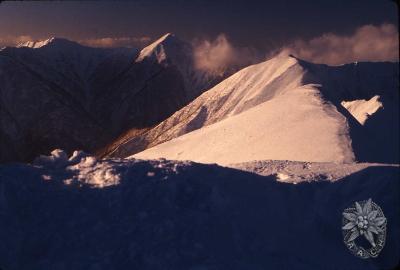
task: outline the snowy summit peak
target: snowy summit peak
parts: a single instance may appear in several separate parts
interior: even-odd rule
[[[75,42],[68,40],[64,38],[52,37],[49,38],[44,40],[36,41],[29,41],[23,42],[19,44],[16,46],[17,48],[26,47],[34,49],[36,49],[51,45],[57,45],[55,44],[66,46],[64,45],[71,44],[76,44]]]
[[[149,49],[154,48],[161,45],[165,45],[175,43],[180,43],[181,41],[172,33],[168,33],[162,36],[144,49],[149,48]]]
[[[36,48],[40,48],[47,45],[52,42],[55,38],[56,37],[52,37],[50,38],[45,40],[37,41],[28,41],[20,43],[15,47],[21,48],[19,47],[22,47]]]
[[[183,42],[179,39],[172,33],[167,33],[143,49],[141,51],[135,62],[141,62],[145,59],[154,59],[159,63],[167,59],[167,55],[178,53],[176,52],[183,46]]]
[[[159,38],[156,42],[162,42],[168,39],[177,39],[175,35],[172,33],[166,33],[166,34]]]

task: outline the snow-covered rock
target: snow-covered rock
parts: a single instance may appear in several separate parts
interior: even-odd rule
[[[364,125],[366,121],[369,117],[375,113],[380,109],[383,108],[383,104],[379,101],[379,97],[378,95],[373,97],[369,100],[362,100],[346,101],[342,101],[342,106],[346,108],[358,122],[362,125]]]

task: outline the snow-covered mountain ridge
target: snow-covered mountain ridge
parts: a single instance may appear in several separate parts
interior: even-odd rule
[[[172,58],[176,57],[176,54],[179,54],[180,49],[179,46],[188,46],[175,38],[175,34],[168,33],[163,36],[142,50],[136,60],[136,62],[140,62],[146,60],[156,60],[159,64],[163,61],[167,60],[167,55]],[[174,49],[179,49],[175,52]]]
[[[357,63],[340,66],[331,66],[313,64],[285,55],[280,55],[265,62],[245,68],[226,79],[199,97],[154,128],[131,138],[125,138],[110,152],[110,156],[125,157],[164,142],[171,141],[136,155],[141,158],[150,158],[187,159],[202,162],[216,162],[224,164],[262,159],[283,159],[305,161],[324,161],[351,162],[355,160],[375,162],[398,162],[399,158],[396,150],[398,130],[398,63]],[[370,124],[362,126],[341,103],[347,101],[371,98],[378,94],[385,109],[377,111],[369,119]],[[380,131],[388,129],[394,131],[389,135]],[[185,134],[185,136],[171,140]]]
[[[55,41],[56,38],[55,37],[51,37],[51,38],[45,40],[39,41],[28,41],[20,43],[16,46],[18,48],[23,47],[27,47],[37,49],[35,48],[40,48],[49,44],[54,41]]]

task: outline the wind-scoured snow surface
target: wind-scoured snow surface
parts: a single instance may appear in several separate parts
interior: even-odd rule
[[[268,176],[212,165],[162,160],[153,161],[117,159],[98,160],[81,152],[76,152],[69,159],[63,151],[55,150],[50,157],[38,157],[32,165],[18,164],[0,165],[0,268],[8,270],[131,269],[308,269],[342,269],[391,269],[399,262],[400,246],[400,203],[399,168],[393,166],[357,164],[349,165],[345,168],[341,165],[330,164],[275,162],[269,161],[237,166],[259,168],[259,172]],[[388,221],[386,244],[378,258],[365,260],[357,258],[348,251],[342,239],[342,211],[355,202],[372,198],[382,209]],[[283,174],[295,170],[299,176],[302,170],[301,165],[305,171],[326,171],[338,178],[326,181],[310,174],[302,179],[308,183],[289,184],[276,181],[284,179]],[[273,169],[268,172],[261,167]]]
[[[226,79],[203,94],[154,128],[127,140],[116,148],[110,156],[125,157],[136,153],[135,158],[164,158],[176,160],[190,160],[206,163],[226,164],[268,159],[319,162],[351,162],[355,161],[389,163],[399,163],[398,138],[399,133],[398,92],[398,63],[357,63],[334,67],[309,63],[293,57],[282,54],[262,63],[245,68]]]

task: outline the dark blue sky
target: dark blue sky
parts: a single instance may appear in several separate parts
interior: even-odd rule
[[[355,28],[367,24],[378,25],[385,22],[394,24],[398,27],[398,16],[395,4],[388,0],[329,0],[324,1],[314,0],[290,0],[268,1],[244,0],[240,1],[230,0],[149,0],[145,1],[118,1],[100,2],[96,1],[76,2],[55,1],[37,2],[4,2],[0,4],[0,44],[5,43],[6,37],[28,35],[36,39],[57,36],[78,40],[91,38],[114,37],[138,37],[147,36],[155,38],[167,32],[172,32],[184,39],[190,40],[204,37],[213,38],[220,33],[224,33],[236,44],[240,46],[250,46],[260,48],[271,48],[279,46],[298,38],[308,39],[326,32],[333,32],[339,34],[351,33]]]

